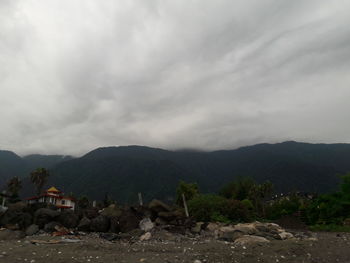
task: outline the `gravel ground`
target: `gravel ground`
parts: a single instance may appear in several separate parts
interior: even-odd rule
[[[21,240],[5,241],[0,241],[0,262],[7,262],[11,263],[18,262],[44,263],[73,262],[150,262],[154,263],[181,262],[201,263],[208,262],[286,262],[307,263],[311,262],[320,263],[325,262],[329,263],[344,262],[350,263],[350,233],[316,233],[317,240],[299,240],[295,239],[282,241],[275,240],[268,243],[237,246],[232,243],[210,239],[196,238],[179,241],[156,241],[132,242],[120,241],[112,242],[93,236],[82,236],[79,242],[75,243],[41,244],[32,244],[30,240],[61,240],[69,237],[59,237],[41,236],[27,237]]]

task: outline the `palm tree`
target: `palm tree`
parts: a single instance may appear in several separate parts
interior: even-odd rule
[[[31,172],[30,177],[31,182],[35,185],[38,197],[42,192],[43,186],[45,185],[50,174],[48,170],[44,168],[37,168],[35,171]]]
[[[18,196],[18,194],[22,187],[22,183],[20,179],[16,176],[12,178],[7,182],[7,190],[10,195],[15,198],[19,197]]]

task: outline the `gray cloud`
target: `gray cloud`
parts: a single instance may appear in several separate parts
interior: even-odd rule
[[[104,1],[88,0],[64,1],[5,0],[0,2],[0,117],[2,125],[0,131],[0,148],[13,150],[21,154],[36,152],[49,153],[81,154],[98,146],[138,144],[174,149],[181,148],[197,148],[209,150],[223,148],[232,148],[247,144],[293,140],[316,142],[350,142],[350,125],[348,121],[350,90],[350,27],[350,1],[303,0],[287,1],[268,0],[262,1],[225,0],[209,1]]]

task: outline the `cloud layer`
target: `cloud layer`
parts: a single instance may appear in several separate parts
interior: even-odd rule
[[[213,149],[232,148],[247,144],[293,140],[316,142],[350,142],[350,124],[348,116],[350,111],[350,1],[304,0],[283,1],[275,0],[218,0],[214,1],[190,0],[115,1],[109,0],[2,0],[0,6],[0,148],[13,150],[22,154],[35,152],[48,153],[81,154],[98,146],[140,144],[172,149],[185,148]]]

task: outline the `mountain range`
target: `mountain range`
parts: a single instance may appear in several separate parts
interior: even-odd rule
[[[192,151],[172,151],[142,146],[105,147],[96,149],[79,158],[57,155],[32,155],[21,157],[10,151],[0,151],[0,186],[4,188],[7,180],[13,176],[20,176],[23,181],[22,198],[33,194],[33,188],[28,177],[30,172],[39,166],[49,169],[51,174],[48,185],[54,185],[67,193],[72,193],[76,196],[86,195],[90,198],[100,200],[107,194],[111,198],[122,203],[134,203],[137,199],[137,193],[142,192],[145,201],[155,198],[171,201],[174,197],[176,186],[180,180],[198,183],[201,191],[205,193],[216,192],[225,184],[240,177],[248,176],[259,182],[269,180],[274,184],[276,192],[300,191],[321,193],[335,190],[339,182],[339,175],[350,171],[350,144],[313,144],[290,141],[276,144],[260,144],[243,147],[233,150],[224,150],[208,152]]]

